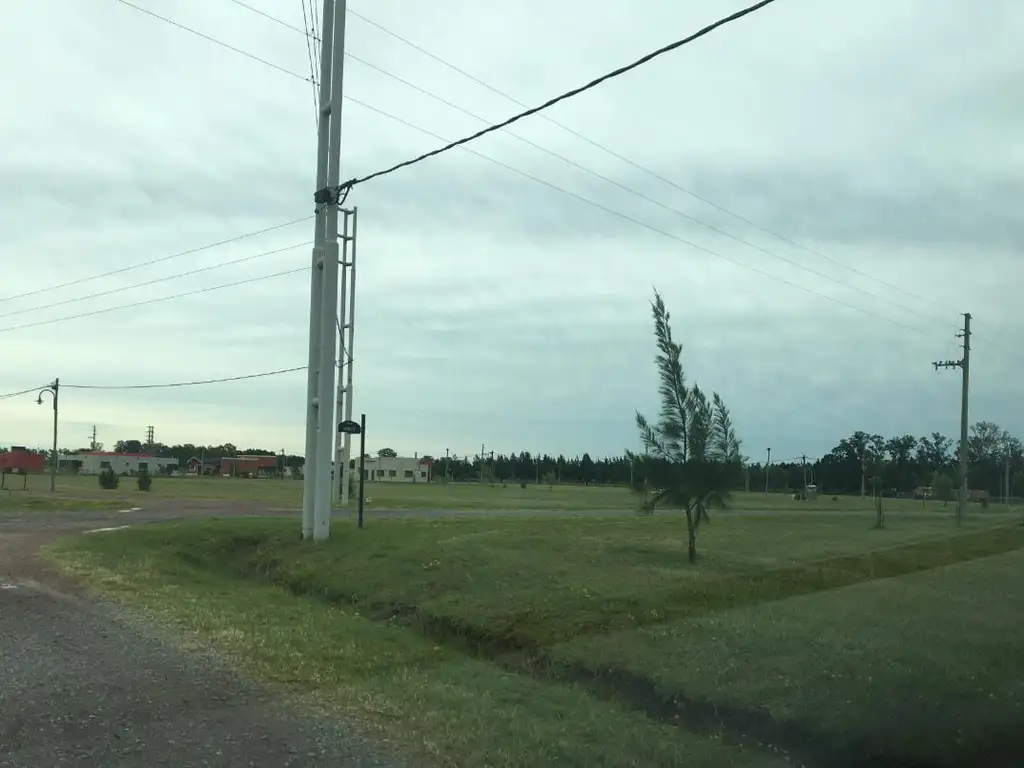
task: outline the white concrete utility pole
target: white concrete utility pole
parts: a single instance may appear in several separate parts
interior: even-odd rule
[[[338,208],[334,193],[339,184],[340,168],[342,98],[346,5],[345,0],[324,0],[323,6],[316,186],[316,213],[311,276],[305,455],[302,534],[304,538],[325,539],[330,535],[331,512],[332,465],[337,429],[334,411],[335,352],[337,340],[335,322],[338,299]]]

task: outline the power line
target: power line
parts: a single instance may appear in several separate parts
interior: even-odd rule
[[[315,58],[314,52],[316,44],[310,34],[306,0],[300,0],[302,7],[304,30],[302,31],[304,38],[311,79],[315,123],[319,126],[320,114],[320,110],[318,102],[318,94],[319,84],[317,80],[317,69],[314,62]],[[300,31],[296,28],[283,22],[279,22],[288,27]],[[245,7],[250,7],[237,0],[232,0]]]
[[[722,236],[815,275],[840,287],[850,289],[876,300],[882,301],[934,322],[936,317],[920,310],[885,298],[858,286],[843,282],[834,276],[760,246],[674,207],[655,199],[628,185],[604,175],[519,134],[506,130],[508,135],[601,180],[614,185],[647,202],[674,213],[698,225],[716,232]],[[399,83],[434,99],[482,123],[489,123],[486,119],[464,108],[460,105],[389,71],[364,58],[345,52],[345,56]],[[376,27],[438,60],[442,60],[415,44],[390,32],[376,23],[370,22]],[[280,24],[308,38],[308,34],[274,17]],[[478,82],[484,83],[453,66],[457,71]],[[823,257],[845,267],[843,262]],[[355,13],[359,17],[369,21],[365,16]],[[870,275],[848,267],[866,276]],[[246,6],[238,0],[230,0]],[[306,5],[303,0],[303,13]]]
[[[473,134],[411,159],[362,177],[354,178],[342,184],[335,190],[336,198],[340,200],[344,193],[357,185],[413,165],[489,134],[594,88],[609,80],[622,75],[647,63],[654,59],[694,41],[727,24],[736,21],[769,5],[777,0],[761,0],[755,4],[716,21],[693,34],[656,50],[631,63],[603,75],[583,85],[553,98],[536,107],[521,112],[499,123],[492,125]]]
[[[221,268],[251,261],[306,246],[312,245],[312,240],[260,253],[195,269],[181,273],[157,278],[147,281],[91,294],[84,296],[67,299],[33,307],[25,308],[4,313],[0,313],[0,318],[48,309],[101,297],[195,275]]]
[[[590,175],[684,218],[707,229],[842,287],[854,290],[876,300],[883,301],[930,321],[936,321],[935,317],[909,306],[888,300],[866,289],[849,283],[758,245],[702,220],[613,179],[520,135],[506,130],[508,135],[534,148],[558,159]],[[382,67],[346,51],[345,56],[418,92],[483,123],[490,123],[487,119],[465,108]],[[268,15],[237,0],[230,0],[241,6],[267,17],[289,29],[303,35],[309,41],[310,34],[279,19]],[[447,63],[407,40],[356,13],[355,15],[434,59]],[[452,65],[448,65],[464,75],[482,84],[486,84]],[[305,24],[306,10],[305,0],[302,0]],[[835,261],[842,267],[842,262]]]
[[[0,395],[0,400],[8,399],[35,393],[39,392],[43,388],[47,386],[47,384],[42,384],[42,385],[21,391],[13,392]]]
[[[96,310],[88,312],[13,326],[0,329],[1,333],[54,324],[74,319],[84,318],[111,312],[154,304],[201,294],[217,290],[228,288],[307,271],[311,267],[306,266],[299,268],[245,279],[172,295]]]
[[[507,164],[464,145],[456,144],[460,149],[512,172],[607,213],[720,259],[724,260],[744,269],[752,271],[770,279],[818,296],[836,304],[852,310],[902,327],[919,334],[930,336],[928,332],[918,327],[884,316],[862,307],[844,301],[807,286],[802,285],[775,274],[717,252],[643,221],[621,211],[609,207]],[[373,106],[349,97],[349,101],[439,140],[448,141],[445,137]]]
[[[62,388],[85,390],[139,390],[177,388],[213,384],[233,382],[273,376],[306,370],[306,366],[296,367],[244,375],[220,378],[169,383],[120,385],[93,385],[61,384]]]
[[[940,308],[945,312],[950,309],[941,302],[920,295],[809,247],[787,236],[760,224],[660,174],[542,112],[538,117],[611,156],[697,200],[760,231],[812,255],[816,256],[850,272],[918,300]],[[446,67],[522,108],[529,108],[526,103],[377,22],[349,8],[348,13]]]
[[[277,17],[265,12],[246,3],[241,0],[228,0],[241,7],[300,34],[306,35],[310,34],[308,28],[305,30],[299,28]],[[306,5],[305,0],[302,0],[303,6],[303,11],[305,16]]]
[[[521,142],[560,160],[571,166],[648,202],[660,207],[702,227],[792,266],[843,287],[856,291],[876,300],[888,303],[932,322],[936,321],[936,317],[909,306],[888,299],[857,285],[846,282],[826,273],[740,237],[635,189],[507,129],[505,133]],[[370,62],[347,53],[347,57],[445,105],[483,123],[489,123],[487,119],[447,99]]]
[[[878,314],[731,258],[691,242],[589,199],[475,151],[468,149],[464,145],[484,135],[504,128],[513,123],[590,89],[610,79],[630,71],[660,56],[697,39],[724,25],[756,11],[776,0],[762,0],[757,3],[705,27],[694,34],[659,49],[628,65],[606,74],[576,89],[569,91],[534,108],[526,110],[500,123],[492,125],[470,136],[452,142],[430,131],[366,103],[350,97],[346,100],[448,143],[442,147],[386,169],[341,184],[336,191],[339,198],[356,184],[385,175],[458,147],[520,175],[549,187],[618,217],[632,222],[682,243],[774,280],[822,297],[839,305],[900,326],[918,333],[926,334],[921,329]],[[218,44],[222,42],[151,12],[150,15]],[[231,46],[224,46],[234,51],[249,55]],[[308,80],[296,73],[291,72],[296,78]]]
[[[264,234],[303,222],[311,220],[314,216],[307,216],[256,231],[243,234],[187,250],[153,259],[118,269],[41,288],[1,298],[0,303],[33,296],[46,292],[78,285],[95,280],[121,274],[144,267],[176,259],[228,244]]]
[[[280,66],[249,52],[231,45],[223,41],[137,5],[127,0],[116,0],[120,3],[152,17],[165,22],[224,48],[267,66],[280,72],[289,75],[308,83],[311,79],[286,67]]]
[[[705,35],[726,24],[739,19],[775,1],[776,0],[762,0],[756,4],[728,16],[683,39],[663,47],[627,65],[602,76],[585,85],[554,98],[535,108],[528,109],[505,121],[488,127],[468,137],[447,144],[443,147],[424,154],[412,160],[403,162],[389,168],[346,183],[340,186],[338,192],[340,196],[356,184],[385,175],[463,145],[484,135],[501,129],[523,118],[531,115],[592,88],[608,80],[628,72],[644,64],[657,57],[674,50]],[[621,212],[602,205],[543,180],[476,152],[471,153],[500,165],[516,173],[569,195],[619,217],[633,222],[695,248],[794,287],[822,296],[833,302],[852,309],[896,324],[919,333],[926,333],[920,329],[856,306],[764,271],[725,256],[640,221]],[[349,97],[344,97],[349,101],[439,139],[443,141],[448,141],[442,137],[366,103]],[[164,17],[151,13],[151,15],[215,43],[222,44],[220,41]],[[789,260],[765,250],[769,254],[831,280],[844,287],[849,286],[828,276],[805,267],[797,262]],[[351,57],[413,87],[422,90],[379,67],[356,57]],[[602,178],[628,190],[625,186],[592,172]],[[667,207],[658,201],[644,197],[652,202]],[[230,49],[244,54],[244,52],[224,44]],[[308,79],[294,73],[290,73],[302,80]],[[681,215],[693,219],[680,211],[675,211]],[[445,102],[458,109],[463,109],[456,105]],[[14,329],[0,329],[1,332]],[[307,34],[296,28],[295,31]]]

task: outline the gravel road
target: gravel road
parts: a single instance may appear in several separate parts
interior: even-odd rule
[[[184,649],[162,630],[145,624],[130,612],[88,596],[37,557],[38,546],[58,536],[84,529],[125,524],[127,515],[91,513],[83,516],[31,516],[0,521],[0,765],[4,768],[148,768],[328,766],[396,766],[353,728],[308,712],[254,682],[243,679],[214,656]],[[177,508],[130,515],[133,522],[203,514],[207,510]]]

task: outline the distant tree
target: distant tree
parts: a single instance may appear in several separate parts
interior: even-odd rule
[[[953,451],[953,442],[948,438],[937,432],[933,432],[930,437],[924,437],[920,438],[916,452],[916,459],[922,465],[936,471],[944,470],[951,467],[951,458]]]
[[[391,448],[388,447],[380,449],[377,453],[377,456],[381,458],[394,458],[398,455],[396,451]]]
[[[655,360],[660,382],[661,409],[658,423],[652,424],[638,411],[635,418],[646,454],[627,453],[632,460],[642,465],[651,491],[645,506],[651,511],[660,506],[683,509],[688,531],[688,561],[696,562],[696,533],[700,522],[709,520],[708,509],[713,506],[725,506],[734,485],[741,478],[740,447],[727,407],[716,392],[710,400],[696,385],[687,387],[681,363],[682,345],[673,341],[669,314],[660,295],[655,291],[652,309],[658,353]]]
[[[595,464],[589,453],[584,453],[580,461],[579,466],[580,479],[582,479],[585,484],[589,484],[594,478],[594,474]]]
[[[118,440],[115,444],[114,451],[120,453],[143,453],[143,445],[141,441],[132,439],[133,440]]]
[[[941,471],[935,473],[932,480],[932,494],[935,499],[943,501],[944,508],[949,501],[953,499],[956,486],[954,480],[950,474]]]

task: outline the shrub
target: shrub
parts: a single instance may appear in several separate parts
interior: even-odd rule
[[[138,489],[141,491],[150,491],[152,484],[152,476],[146,471],[142,471],[138,476],[137,481]]]
[[[112,490],[118,488],[119,482],[119,476],[112,470],[114,469],[108,467],[100,472],[98,479],[100,487],[107,490]]]
[[[527,488],[527,484],[525,481],[521,481],[523,482],[520,482],[520,488],[525,490]]]

